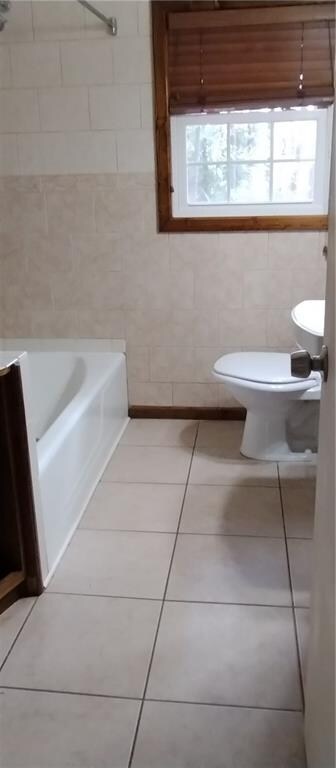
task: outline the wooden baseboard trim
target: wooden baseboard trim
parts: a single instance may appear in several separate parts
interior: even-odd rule
[[[241,407],[207,407],[185,406],[147,406],[137,405],[129,407],[129,417],[134,419],[138,418],[175,419],[219,420],[245,420],[246,416],[246,410]]]

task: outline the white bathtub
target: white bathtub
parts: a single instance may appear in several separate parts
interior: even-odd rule
[[[125,354],[114,352],[28,351],[26,370],[23,379],[27,416],[30,434],[30,444],[35,452],[31,462],[33,474],[37,472],[39,482],[35,483],[36,506],[40,508],[39,518],[43,520],[43,531],[39,530],[40,547],[44,550],[43,582],[47,584],[79,521],[103,471],[128,422],[128,411],[126,365]]]

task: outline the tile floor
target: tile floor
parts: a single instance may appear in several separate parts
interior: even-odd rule
[[[79,527],[47,591],[37,600],[21,600],[0,617],[1,768],[192,768],[305,768],[302,728],[302,682],[305,672],[305,651],[309,627],[309,560],[313,530],[314,470],[305,465],[257,463],[243,459],[239,453],[242,423],[137,420],[130,423],[89,505]]]

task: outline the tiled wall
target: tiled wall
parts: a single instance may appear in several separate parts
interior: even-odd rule
[[[49,336],[126,337],[128,350],[130,397],[132,404],[218,405],[229,402],[223,388],[211,379],[211,366],[216,357],[229,349],[286,348],[294,343],[288,310],[302,298],[318,298],[324,295],[325,266],[321,253],[325,235],[317,233],[269,233],[206,235],[168,235],[156,233],[149,22],[148,2],[95,2],[105,13],[118,16],[119,36],[111,39],[102,24],[75,2],[42,0],[32,3],[13,0],[9,23],[0,37],[0,277],[4,336]]]

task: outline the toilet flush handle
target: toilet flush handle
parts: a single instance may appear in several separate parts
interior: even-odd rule
[[[324,381],[327,381],[328,375],[328,349],[326,346],[322,346],[320,355],[310,355],[308,351],[304,350],[301,350],[291,353],[291,375],[300,378],[309,378],[311,371],[318,371],[323,375]]]

